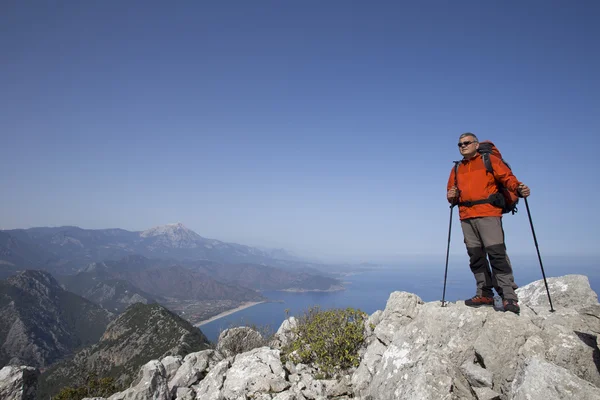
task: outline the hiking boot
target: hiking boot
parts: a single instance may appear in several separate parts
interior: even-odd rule
[[[466,300],[464,302],[466,306],[472,307],[489,306],[493,306],[494,304],[494,298],[492,297],[485,297],[476,295],[470,299]]]
[[[504,310],[507,311],[514,312],[512,313],[519,314],[520,312],[520,308],[517,301],[515,300],[508,299],[503,301]]]

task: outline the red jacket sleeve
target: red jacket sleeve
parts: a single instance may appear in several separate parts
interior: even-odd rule
[[[490,155],[490,159],[492,166],[494,174],[495,179],[502,183],[506,188],[515,193],[517,193],[518,186],[522,183],[515,177],[510,168],[499,158],[493,155]]]

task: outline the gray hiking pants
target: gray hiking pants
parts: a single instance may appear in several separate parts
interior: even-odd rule
[[[468,254],[470,258],[470,267],[475,277],[477,285],[477,296],[493,297],[493,287],[505,299],[518,300],[514,290],[518,287],[515,283],[510,261],[507,255],[501,217],[481,217],[462,220],[461,225]]]

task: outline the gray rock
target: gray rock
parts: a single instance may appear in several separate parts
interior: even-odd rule
[[[395,342],[388,347],[382,358],[380,368],[374,376],[365,394],[377,399],[399,398],[404,399],[451,399],[455,395],[462,399],[474,399],[468,388],[468,384],[458,369],[441,353],[434,351],[430,351],[425,347],[420,346],[414,347],[405,342],[401,344]]]
[[[295,365],[292,361],[288,360],[289,361],[286,361],[284,368],[291,374],[296,374],[297,372],[296,363]]]
[[[350,376],[346,375],[338,379],[322,380],[325,390],[325,394],[327,398],[339,398],[345,395],[353,395],[351,380]]]
[[[578,399],[579,400],[596,400],[600,399],[600,389],[588,382],[576,376],[566,369],[555,365],[546,361],[534,357],[528,359],[521,363],[517,371],[515,379],[512,384],[511,393],[508,400],[528,400],[533,399],[556,400]]]
[[[167,386],[166,373],[164,366],[157,360],[152,360],[143,366],[138,377],[134,382],[130,388],[122,392],[114,394],[108,400],[145,400],[149,399],[156,400],[170,400],[171,396]]]
[[[294,330],[298,324],[298,320],[292,316],[283,321],[283,323],[281,324],[269,346],[276,349],[282,349],[289,345],[295,338]]]
[[[225,375],[231,365],[230,359],[224,359],[213,367],[206,376],[197,386],[193,386],[193,388],[196,393],[196,399],[201,400],[219,400],[222,398],[220,392],[223,386],[223,383],[225,379]]]
[[[306,400],[306,398],[300,393],[295,392],[291,391],[288,391],[290,390],[279,393],[272,398],[272,400]]]
[[[208,369],[220,362],[223,358],[220,354],[214,350],[203,350],[203,351],[187,354],[183,360],[181,365],[172,377],[168,382],[168,386],[171,393],[181,387],[189,387],[200,381],[207,373]]]
[[[377,336],[381,326],[389,326],[390,331],[384,335],[388,341],[391,335],[393,341],[387,347],[384,340],[373,342],[368,348],[359,366],[352,379],[356,391],[361,394],[370,394],[377,398],[394,397],[395,388],[390,387],[390,381],[395,380],[400,385],[410,384],[426,377],[420,375],[430,362],[433,365],[439,364],[444,376],[441,379],[447,382],[442,386],[449,391],[451,387],[462,387],[468,384],[458,369],[466,360],[472,360],[474,356],[473,344],[478,337],[481,329],[492,310],[474,309],[462,305],[450,304],[446,307],[440,307],[438,302],[425,304],[414,301],[409,307],[418,306],[419,310],[412,310],[411,315],[419,315],[413,319],[402,316],[402,311],[390,313],[386,308],[381,323],[374,329]],[[430,393],[434,397],[440,393]],[[392,375],[397,379],[389,379]],[[465,395],[472,397],[470,392]],[[400,322],[395,324],[394,319]],[[392,314],[392,318],[386,317]]]
[[[297,383],[295,387],[305,398],[313,400],[318,399],[322,399],[326,397],[326,388],[324,383],[320,380],[315,379],[312,375],[306,374],[301,375],[301,380]]]
[[[501,400],[501,395],[488,387],[474,387],[473,389],[476,395],[477,399],[478,400]]]
[[[383,317],[383,312],[382,310],[378,310],[376,311],[368,317],[366,325],[371,325],[377,326],[381,321]]]
[[[481,388],[486,387],[491,388],[493,383],[493,374],[489,371],[474,363],[466,361],[461,367],[461,371],[468,381],[473,388]]]
[[[227,398],[235,398],[244,394],[253,395],[260,393],[279,393],[286,389],[291,385],[285,380],[286,374],[281,363],[279,350],[271,349],[267,347],[263,347],[238,355],[227,372],[225,381],[223,385],[223,395]]]
[[[379,340],[386,344],[390,343],[397,329],[411,322],[416,318],[418,311],[417,305],[424,303],[417,295],[405,292],[393,292],[390,296],[387,302],[386,307],[381,317],[381,321],[377,325],[375,329],[375,334]]]
[[[540,334],[540,329],[525,316],[521,316],[511,313],[503,313],[491,311],[473,344],[474,349],[477,356],[485,368],[492,372],[494,377],[494,390],[497,386],[502,387],[501,391],[508,391],[507,385],[513,380],[518,360],[518,356],[521,347],[525,344],[529,337]]]
[[[600,371],[596,365],[600,365],[600,350],[598,346],[597,338],[600,332],[600,305],[589,305],[582,307],[556,309],[555,313],[548,313],[534,321],[542,330],[541,336],[544,344],[540,346],[544,349],[535,353],[552,362],[569,370],[581,378],[591,382],[600,388]]]
[[[564,367],[577,376],[600,387],[600,372],[598,368],[600,365],[600,350],[597,343],[597,337],[589,334],[578,331],[563,325],[556,324],[552,327],[545,327],[543,334],[546,360],[551,362],[558,366]]]
[[[226,329],[219,335],[217,347],[217,351],[221,352],[226,357],[232,356],[249,351],[255,348],[263,346],[265,344],[265,340],[260,333],[248,327],[235,327],[237,328]]]
[[[286,335],[292,331],[296,328],[298,324],[298,320],[294,317],[292,316],[283,321],[283,322],[278,329],[276,333],[278,335]]]
[[[272,400],[272,396],[270,394],[266,393],[258,393],[251,399],[256,400]],[[246,400],[246,397],[240,397],[240,400]]]
[[[592,291],[587,277],[583,275],[568,275],[556,278],[552,277],[546,279],[552,300],[553,305],[555,309],[579,307],[598,304],[598,298],[596,293]],[[515,290],[518,296],[521,304],[533,310],[537,313],[548,313],[550,309],[547,293],[543,280],[539,280]]]
[[[424,304],[407,294],[399,293],[390,295],[390,300],[375,331],[379,340],[369,345],[352,379],[356,393],[375,398],[398,398],[400,394],[406,398],[426,394],[432,398],[443,398],[459,394],[464,398],[473,398],[471,386],[459,370],[466,360],[472,362],[476,356],[497,381],[490,386],[497,391],[502,391],[512,380],[517,362],[520,348],[531,336],[541,331],[530,319],[495,311],[491,308],[472,309],[461,303],[440,307],[438,302]],[[408,311],[398,310],[402,303]]]
[[[301,363],[299,363],[295,365],[295,368],[297,373],[308,374],[312,374],[316,373],[317,369],[309,365]]]
[[[578,308],[578,312],[581,317],[585,321],[586,325],[592,334],[599,336],[600,334],[600,304],[596,304],[594,305],[590,305]]]
[[[546,345],[543,339],[538,335],[533,335],[528,338],[524,345],[520,348],[519,353],[519,360],[525,359],[531,357],[538,357],[543,358],[545,357]]]
[[[167,380],[170,380],[175,374],[180,367],[182,363],[182,357],[178,356],[167,356],[160,360],[165,368],[166,376]]]
[[[178,388],[177,387],[175,400],[195,400],[196,398],[196,394],[192,388],[185,388],[181,387],[183,388]]]
[[[38,379],[40,373],[38,369],[32,367],[22,366],[5,366],[0,371],[0,399],[5,400],[35,400],[36,396]]]
[[[376,372],[382,357],[387,348],[384,344],[379,341],[374,341],[367,349],[362,358],[362,360],[359,366],[352,376],[352,384],[357,392],[361,392],[367,389],[372,379],[372,377]]]

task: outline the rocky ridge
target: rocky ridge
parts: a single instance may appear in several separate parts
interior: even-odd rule
[[[537,281],[518,289],[522,309],[521,316],[488,308],[472,309],[461,302],[451,303],[444,307],[438,302],[425,303],[415,294],[404,292],[391,293],[385,308],[371,315],[366,325],[367,340],[361,352],[360,366],[335,379],[318,379],[318,371],[307,365],[280,362],[280,347],[290,339],[294,319],[290,318],[283,323],[270,345],[228,356],[219,351],[221,340],[232,335],[223,334],[217,350],[206,350],[179,357],[170,356],[148,362],[141,370],[129,389],[111,396],[110,400],[133,399],[187,400],[198,399],[262,399],[266,400],[317,399],[467,399],[471,400],[582,399],[589,400],[600,399],[600,353],[597,340],[600,330],[600,305],[585,276],[569,275],[557,278],[549,278],[548,283],[555,311],[551,313],[543,281]]]
[[[138,303],[133,305],[109,324],[99,342],[78,352],[72,359],[56,364],[43,374],[40,387],[44,394],[53,394],[53,389],[65,386],[72,386],[84,384],[87,375],[108,376],[114,378],[117,384],[130,383],[136,375],[141,365],[153,358],[163,358],[167,356],[182,356],[208,348],[209,342],[202,332],[183,319],[158,304],[146,304]]]
[[[48,272],[27,270],[0,282],[0,367],[7,364],[16,365],[24,364],[35,367],[44,367],[70,354],[78,348],[97,342],[113,316],[110,312],[79,296],[63,289]]]

